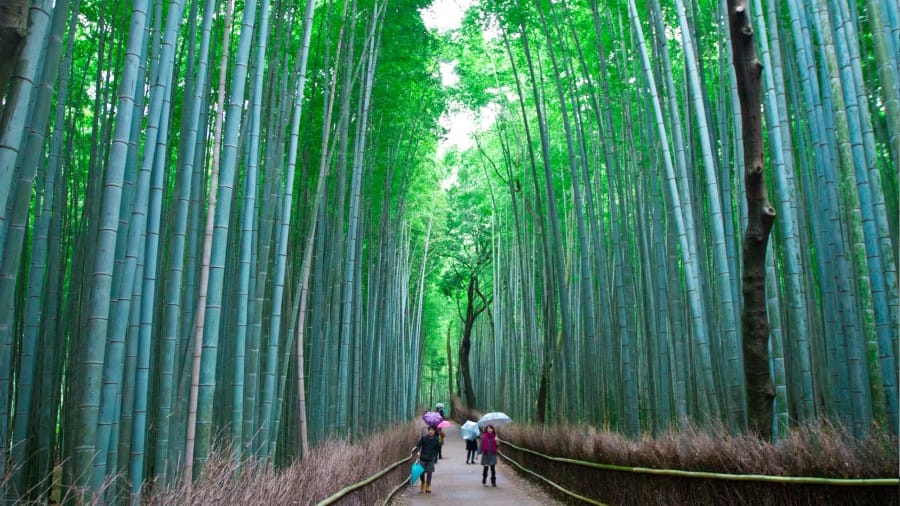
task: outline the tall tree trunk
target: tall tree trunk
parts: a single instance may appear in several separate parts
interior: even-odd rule
[[[484,307],[476,308],[475,298],[478,282],[477,276],[473,275],[469,280],[467,291],[467,297],[466,310],[465,314],[462,318],[463,324],[463,330],[459,353],[459,359],[460,375],[463,381],[463,385],[464,401],[466,406],[472,409],[477,409],[477,404],[473,384],[469,358],[472,342],[472,334],[475,321],[477,317],[484,309]]]
[[[880,366],[876,353],[872,353],[877,335],[872,278],[866,242],[866,231],[871,223],[868,217],[869,200],[867,178],[862,170],[867,164],[860,136],[860,126],[855,94],[856,85],[845,62],[848,56],[839,53],[848,52],[843,33],[834,29],[840,27],[843,20],[838,12],[832,12],[825,0],[817,0],[811,4],[813,24],[821,37],[823,69],[827,73],[832,105],[831,117],[834,122],[834,136],[831,140],[837,151],[837,158],[829,168],[840,182],[838,193],[838,219],[850,237],[844,243],[847,275],[839,275],[838,283],[845,325],[838,344],[848,369],[847,415],[854,434],[861,438],[870,428],[874,417],[884,413],[884,394],[880,380]],[[883,269],[879,268],[874,272],[881,273]]]
[[[191,298],[184,297],[182,291],[191,276],[185,276],[186,248],[189,220],[189,210],[192,192],[199,192],[198,188],[192,185],[194,176],[198,133],[201,128],[201,107],[208,81],[210,34],[211,34],[213,1],[207,0],[202,19],[202,34],[199,53],[196,57],[196,73],[193,80],[188,79],[186,95],[190,97],[183,112],[180,136],[181,146],[177,180],[174,199],[174,221],[169,245],[171,256],[166,277],[165,309],[162,318],[159,355],[157,359],[158,382],[158,403],[155,451],[155,471],[161,483],[167,483],[172,470],[168,458],[170,448],[182,447],[182,440],[170,445],[173,423],[171,414],[175,411],[174,401],[177,389],[176,368],[179,343],[179,325],[182,312],[182,300]],[[188,55],[188,66],[193,69],[194,53]],[[196,19],[196,11],[192,9],[191,19]]]
[[[507,53],[515,82],[517,95],[523,123],[529,162],[528,164],[534,189],[534,213],[543,216],[542,192],[537,175],[536,163],[536,155],[529,125],[529,117],[525,104],[525,97],[522,80],[516,67],[516,59],[513,54],[509,36],[504,29],[503,34],[504,47]],[[543,363],[541,370],[541,378],[537,393],[538,397],[535,418],[539,423],[543,423],[546,416],[546,405],[548,397],[549,371],[552,360],[552,355],[548,350],[549,345],[545,345],[541,352]],[[541,242],[541,250],[544,254],[542,258],[550,258],[550,251],[547,235],[541,232],[544,228],[542,219],[535,219],[534,225]],[[531,336],[538,336],[536,319],[534,313],[535,309],[525,309],[532,312],[526,318],[533,323]],[[526,58],[530,58],[528,51],[526,34],[522,30],[522,40]],[[543,332],[543,339],[545,343],[552,338],[553,332]],[[545,269],[543,278],[547,278]],[[536,283],[530,286],[535,287]],[[542,302],[546,304],[546,299]]]
[[[128,44],[128,55],[125,61],[116,115],[115,132],[105,178],[103,193],[103,210],[94,258],[90,308],[87,318],[87,333],[76,368],[79,372],[75,395],[78,400],[74,430],[74,453],[70,470],[72,479],[86,502],[91,475],[87,470],[92,466],[97,442],[105,348],[109,321],[115,249],[119,228],[119,220],[126,161],[130,145],[134,143],[132,121],[139,121],[134,115],[137,90],[143,90],[143,85],[137,81],[140,74],[140,57],[144,43],[148,2],[135,2],[132,11],[132,21]]]
[[[184,473],[183,477],[189,484],[192,479],[197,438],[201,438],[199,453],[201,462],[206,460],[206,452],[203,431],[197,436],[198,427],[204,422],[202,416],[209,416],[212,403],[212,391],[206,392],[204,396],[209,404],[202,410],[207,413],[201,414],[201,375],[204,362],[214,368],[214,362],[209,362],[213,357],[206,356],[204,361],[206,313],[212,262],[212,252],[214,237],[214,225],[218,215],[219,181],[219,163],[221,151],[227,69],[229,44],[225,41],[221,57],[215,123],[213,136],[212,163],[210,179],[206,226],[204,234],[199,293],[193,327],[194,350],[191,367],[191,381],[185,442]],[[226,8],[224,33],[229,37],[233,16],[234,0],[229,0]],[[215,351],[215,346],[209,351]]]
[[[19,58],[19,55],[27,35],[28,7],[30,3],[28,0],[9,0],[0,4],[0,97],[4,97],[3,106],[7,103],[5,99],[7,90],[12,72]]]
[[[697,389],[697,402],[700,413],[712,419],[717,419],[720,411],[715,392],[712,355],[706,325],[706,317],[702,297],[702,285],[700,281],[699,253],[695,246],[696,242],[691,239],[690,215],[693,211],[683,204],[682,199],[685,193],[679,190],[676,174],[676,167],[669,149],[668,135],[663,115],[662,99],[659,94],[644,41],[644,37],[635,2],[629,0],[629,8],[633,26],[638,38],[642,65],[652,99],[658,135],[663,148],[662,152],[668,191],[674,216],[681,258],[688,305],[690,310],[692,337],[697,342],[700,377]],[[680,423],[686,420],[689,408],[680,402],[675,404]],[[676,360],[677,374],[679,378],[687,376],[680,370],[687,367],[687,360],[683,361]]]
[[[742,314],[742,332],[745,374],[747,386],[749,425],[750,431],[762,439],[769,439],[772,433],[774,386],[769,370],[769,325],[766,308],[765,286],[766,272],[765,258],[769,234],[775,218],[775,211],[769,202],[764,178],[763,139],[761,108],[761,81],[762,65],[757,56],[751,20],[745,2],[741,0],[728,0],[728,14],[734,57],[735,70],[741,107],[744,151],[746,196],[748,207],[748,221],[742,248],[744,267],[742,280],[744,303]]]
[[[578,276],[580,283],[578,299],[581,301],[580,318],[583,330],[570,336],[570,341],[563,344],[566,368],[562,378],[564,392],[572,392],[572,398],[562,397],[567,407],[568,418],[583,419],[585,402],[583,386],[586,382],[582,378],[583,371],[576,365],[576,347],[581,345],[588,349],[596,347],[595,325],[596,317],[594,312],[596,307],[593,286],[594,276],[590,259],[592,254],[585,216],[585,198],[582,193],[579,178],[579,168],[584,161],[580,158],[582,143],[576,141],[572,133],[572,123],[580,127],[578,119],[579,104],[571,107],[575,120],[569,120],[569,113],[563,79],[558,77],[555,81],[560,113],[566,140],[568,167],[571,175],[574,218],[580,262]],[[561,42],[560,57],[554,49],[554,40],[564,41],[565,37],[560,34],[558,16],[554,16],[557,30],[555,34],[551,31],[542,9],[536,4],[543,28],[547,38],[547,49],[556,76],[569,75],[573,74],[567,57],[572,51]]]
[[[448,394],[451,398],[453,394],[454,379],[453,372],[453,361],[451,349],[451,335],[452,323],[448,323],[446,338],[446,351],[447,357],[448,379]],[[424,260],[423,263],[424,266]]]
[[[45,53],[46,63],[36,90],[33,109],[27,130],[14,194],[10,200],[9,227],[6,232],[0,269],[0,343],[10,339],[14,315],[22,312],[21,302],[15,300],[14,294],[18,272],[27,272],[19,266],[21,262],[27,262],[27,257],[23,253],[29,220],[36,221],[43,232],[33,231],[34,245],[40,247],[32,253],[36,258],[28,272],[28,296],[26,300],[26,334],[22,341],[12,432],[13,462],[26,462],[29,449],[35,440],[35,434],[28,435],[28,425],[33,423],[34,413],[32,404],[37,355],[38,329],[41,309],[39,303],[44,282],[43,274],[47,251],[47,232],[53,198],[52,192],[44,194],[51,206],[45,206],[45,211],[31,210],[32,190],[40,161],[44,153],[43,147],[51,110],[51,101],[62,57],[62,37],[68,12],[68,2],[58,3],[52,18],[52,26]],[[15,483],[9,489],[12,494],[23,491],[25,467],[20,465],[15,471]],[[0,453],[0,476],[5,476],[6,438],[4,437]],[[36,193],[40,194],[44,190],[39,183]],[[64,102],[67,89],[61,91]],[[55,181],[57,173],[47,178]],[[5,381],[2,388],[6,396]],[[0,367],[6,367],[5,360]],[[39,199],[35,207],[40,207]],[[5,403],[0,411],[6,408]]]
[[[718,300],[719,307],[707,313],[709,327],[723,336],[723,342],[719,347],[723,352],[727,364],[724,368],[725,383],[724,400],[727,419],[732,430],[737,431],[745,422],[743,383],[738,365],[740,361],[739,342],[735,304],[733,297],[732,278],[727,256],[722,197],[718,180],[712,144],[712,135],[707,125],[706,94],[700,79],[701,73],[683,1],[676,0],[687,69],[690,90],[689,94],[693,107],[703,159],[704,181],[707,191],[705,208],[708,209],[707,224],[711,231],[713,264],[715,268],[715,279],[710,281],[711,291]],[[718,396],[718,392],[713,392],[712,396]]]
[[[258,260],[253,253],[253,243],[258,233],[259,213],[257,202],[260,162],[260,137],[262,119],[261,115],[263,96],[263,86],[265,79],[264,64],[269,36],[269,1],[263,1],[261,10],[255,71],[252,77],[252,95],[250,113],[250,128],[246,172],[241,213],[241,230],[240,234],[238,286],[236,307],[237,311],[234,338],[234,376],[232,384],[232,406],[231,429],[233,458],[237,467],[245,454],[243,443],[245,384],[247,357],[246,350],[250,312],[251,266],[257,264]]]
[[[305,386],[304,339],[306,327],[306,306],[308,298],[310,273],[318,212],[324,198],[325,183],[328,173],[327,159],[326,155],[330,130],[323,128],[322,141],[322,150],[317,188],[304,249],[304,254],[300,269],[297,335],[297,350],[298,360],[297,375],[298,385],[299,433],[302,456],[307,457],[309,448],[308,437]],[[291,163],[295,163],[300,126],[302,97],[304,93],[314,11],[312,6],[313,2],[308,2],[304,12],[303,39],[296,97],[297,97],[292,125],[290,149]],[[332,85],[331,99],[329,102],[324,124],[330,125],[334,94]]]
[[[11,225],[8,220],[9,209],[14,204],[15,192],[23,192],[30,197],[30,188],[16,188],[15,175],[18,170],[16,164],[26,139],[26,118],[35,116],[31,99],[35,81],[40,79],[38,64],[50,24],[50,7],[48,1],[35,6],[35,12],[30,24],[27,40],[20,40],[14,48],[7,48],[10,54],[0,54],[0,69],[2,108],[0,115],[0,240],[0,258],[4,257],[6,248],[21,249],[24,236],[15,232],[7,242],[7,232]],[[5,468],[10,432],[9,422],[13,374],[12,345],[13,311],[11,294],[15,286],[14,278],[3,276],[6,281],[0,284],[4,306],[0,311],[0,457],[0,476],[5,476]],[[0,30],[5,27],[14,33],[18,30],[14,26],[21,24],[23,31],[26,16],[25,7],[10,1],[7,11],[0,10]],[[21,62],[16,66],[19,54],[18,46],[23,48]],[[15,251],[11,251],[12,258],[18,258]],[[9,94],[5,93],[11,80]],[[0,31],[0,37],[6,34]]]
[[[758,29],[769,36],[760,38],[763,64],[772,70],[766,73],[765,111],[769,132],[770,152],[774,165],[776,195],[781,215],[781,235],[786,295],[785,299],[793,318],[783,322],[787,344],[792,345],[787,355],[796,354],[796,403],[800,422],[815,419],[815,409],[810,349],[809,312],[804,300],[804,264],[807,260],[801,253],[801,240],[802,236],[798,214],[797,186],[790,128],[786,117],[785,88],[781,58],[781,45],[774,5],[769,5],[768,18],[772,23],[767,30],[760,0],[755,0],[754,9],[760,10],[756,15]],[[768,39],[772,40],[774,51],[770,51]],[[776,385],[776,393],[781,385]]]
[[[550,134],[547,119],[545,97],[538,84],[544,80],[535,69],[535,62],[530,52],[525,25],[519,25],[520,33],[531,85],[531,89],[540,136],[544,184],[544,195],[546,199],[546,211],[544,231],[550,234],[547,240],[547,250],[549,261],[553,267],[550,282],[554,288],[555,299],[548,302],[558,306],[560,325],[556,349],[563,347],[563,352],[570,346],[574,333],[570,303],[569,285],[564,267],[565,245],[563,241],[556,194],[554,187]],[[552,340],[556,334],[555,330],[546,336]],[[571,356],[564,354],[568,360]]]
[[[373,7],[364,50],[361,56],[366,68],[358,99],[357,118],[351,181],[348,223],[343,276],[341,323],[339,357],[339,398],[337,427],[339,431],[346,431],[353,435],[355,426],[359,421],[357,417],[351,418],[349,411],[358,412],[354,407],[354,400],[358,391],[352,388],[354,374],[359,374],[359,369],[352,366],[354,355],[358,356],[358,349],[361,333],[360,329],[353,324],[354,314],[358,307],[359,300],[356,296],[356,273],[359,260],[359,240],[363,235],[364,227],[363,220],[360,216],[360,207],[362,203],[362,179],[366,164],[365,157],[367,145],[372,91],[380,41],[377,36],[383,13],[382,7],[377,3]]]

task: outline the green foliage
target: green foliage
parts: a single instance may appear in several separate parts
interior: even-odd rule
[[[501,69],[496,68],[496,64],[502,64],[505,60],[500,48],[496,44],[486,43],[484,30],[487,19],[478,9],[469,9],[464,17],[462,27],[457,31],[449,32],[445,37],[445,52],[456,65],[455,69],[460,78],[459,85],[449,90],[451,97],[475,111],[494,101],[501,92],[497,75]]]
[[[439,254],[444,260],[444,265],[439,283],[442,293],[455,298],[465,291],[470,277],[481,277],[483,282],[488,283],[490,278],[486,271],[491,255],[492,222],[493,210],[486,180],[479,174],[471,174],[476,169],[467,163],[469,160],[454,160],[452,154],[447,161],[459,163],[455,167],[460,181],[446,190],[449,205],[444,232],[438,244]]]

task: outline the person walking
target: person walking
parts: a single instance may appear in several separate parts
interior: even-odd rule
[[[496,471],[498,444],[495,433],[494,425],[487,425],[481,438],[480,449],[482,455],[481,464],[483,467],[483,475],[482,484],[486,486],[489,468],[491,476],[491,485],[496,488]]]
[[[478,443],[475,437],[471,439],[465,439],[466,444],[467,456],[466,464],[475,464],[476,453],[478,449]]]
[[[435,464],[439,450],[439,440],[437,434],[437,428],[433,425],[429,425],[425,434],[420,439],[416,445],[414,451],[418,457],[420,464],[424,467],[424,472],[421,477],[420,491],[427,493],[431,493],[432,476],[435,469]]]

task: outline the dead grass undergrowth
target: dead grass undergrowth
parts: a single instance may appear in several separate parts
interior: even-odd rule
[[[501,439],[550,456],[564,456],[577,460],[630,467],[642,467],[737,474],[839,478],[898,478],[898,439],[879,431],[864,440],[856,440],[840,428],[824,423],[796,429],[789,438],[776,444],[767,443],[746,435],[730,435],[726,431],[692,428],[655,437],[635,439],[585,426],[564,426],[546,427],[511,425],[497,429]],[[841,485],[804,485],[661,476],[618,471],[610,471],[551,461],[506,447],[501,450],[524,466],[577,493],[611,504],[631,505],[666,504],[792,505],[797,504],[898,504],[898,486],[864,487]]]
[[[150,494],[145,500],[146,505],[267,505],[313,505],[346,487],[361,481],[381,471],[396,462],[408,457],[421,431],[421,423],[410,422],[391,431],[378,433],[353,445],[345,441],[327,441],[311,451],[309,457],[281,470],[272,470],[258,461],[243,462],[238,473],[229,452],[216,451],[204,468],[203,476],[190,487],[184,485]],[[409,476],[410,466],[404,463],[375,483],[349,495],[340,501],[340,505],[379,505],[395,486]]]
[[[455,395],[451,395],[451,409],[450,418],[451,418],[458,423],[461,424],[468,420],[476,421],[481,417],[482,413],[476,410],[469,408],[463,404],[459,396]]]

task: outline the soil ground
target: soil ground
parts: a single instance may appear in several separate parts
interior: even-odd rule
[[[465,442],[461,439],[458,426],[454,424],[444,430],[445,436],[445,443],[442,450],[443,456],[436,465],[432,481],[432,490],[431,494],[420,492],[418,485],[406,488],[394,501],[394,505],[410,506],[415,505],[457,505],[464,504],[481,505],[514,506],[561,505],[564,504],[546,494],[536,485],[515,474],[512,468],[501,459],[496,468],[497,474],[497,487],[491,487],[489,478],[486,486],[481,484],[483,466],[476,464],[466,464]],[[476,462],[480,462],[480,456],[476,456]]]

